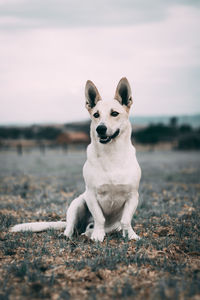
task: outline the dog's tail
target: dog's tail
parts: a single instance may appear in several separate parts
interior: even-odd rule
[[[66,226],[66,222],[62,221],[59,221],[55,222],[34,222],[28,223],[18,224],[12,227],[11,226],[10,232],[16,232],[27,231],[38,232],[45,231],[49,229],[57,229],[55,230],[64,229]]]

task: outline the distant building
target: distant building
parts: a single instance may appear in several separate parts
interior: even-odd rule
[[[88,135],[86,133],[82,132],[73,132],[67,131],[69,132],[64,132],[58,135],[57,140],[56,138],[56,143],[60,145],[73,144],[88,144],[90,140]]]

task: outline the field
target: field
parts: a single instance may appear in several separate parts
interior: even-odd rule
[[[59,220],[65,218],[66,205],[85,188],[82,176],[82,166],[85,160],[85,151],[72,151],[64,152],[56,150],[49,150],[44,155],[35,150],[29,153],[25,153],[21,156],[12,151],[0,153],[0,241],[1,245],[0,250],[0,299],[99,299],[191,299],[195,300],[200,299],[200,239],[199,235],[200,223],[200,157],[199,152],[179,152],[167,151],[139,152],[137,156],[142,169],[142,179],[140,189],[140,203],[133,220],[134,229],[141,237],[140,241],[127,241],[118,233],[108,235],[103,243],[94,243],[81,236],[76,236],[71,240],[67,240],[61,235],[61,231],[50,230],[42,233],[9,233],[9,226],[20,222],[44,220]]]

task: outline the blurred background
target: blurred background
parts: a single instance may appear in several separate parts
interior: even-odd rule
[[[96,84],[104,100],[113,98],[117,84],[121,77],[126,76],[131,84],[134,102],[130,117],[133,128],[133,142],[137,144],[138,149],[176,149],[187,150],[200,149],[200,39],[200,2],[193,0],[150,0],[146,1],[140,0],[88,0],[84,1],[76,0],[42,0],[0,0],[0,143],[0,150],[15,149],[19,154],[37,148],[43,153],[49,148],[59,147],[66,150],[70,148],[85,147],[89,142],[89,116],[84,107],[84,89],[86,80],[90,79]]]

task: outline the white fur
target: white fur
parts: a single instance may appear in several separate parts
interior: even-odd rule
[[[44,231],[48,229],[62,229],[66,227],[66,222],[59,221],[57,222],[35,222],[20,224],[13,226],[10,231],[13,232],[26,231],[30,231],[37,232]]]
[[[116,230],[122,230],[123,237],[127,235],[129,239],[140,239],[132,228],[131,221],[138,204],[138,191],[141,174],[141,171],[135,155],[135,149],[131,142],[131,126],[128,118],[129,110],[132,103],[131,90],[130,86],[126,78],[122,78],[117,87],[114,100],[102,101],[98,91],[95,85],[91,81],[87,81],[85,90],[86,100],[86,105],[91,117],[91,143],[88,147],[87,152],[87,159],[83,169],[83,176],[85,181],[86,189],[84,193],[72,201],[67,211],[66,220],[67,224],[64,233],[66,237],[70,238],[73,234],[78,222],[81,222],[85,217],[87,207],[94,220],[94,229],[87,227],[85,234],[93,240],[102,242],[106,233]],[[41,223],[29,223],[14,226],[11,231],[22,231],[26,230],[39,231],[49,228],[63,228],[65,222],[60,222],[59,227],[57,222],[53,222],[49,223],[43,222]],[[97,133],[96,129],[99,125],[103,125],[107,127],[106,138],[100,138]],[[112,111],[120,113],[116,116],[111,115]],[[104,140],[108,139],[107,143],[101,143],[102,139]],[[98,112],[99,117],[93,117]],[[119,133],[115,138],[114,135],[119,131]],[[91,220],[92,219],[88,219],[88,224]]]

